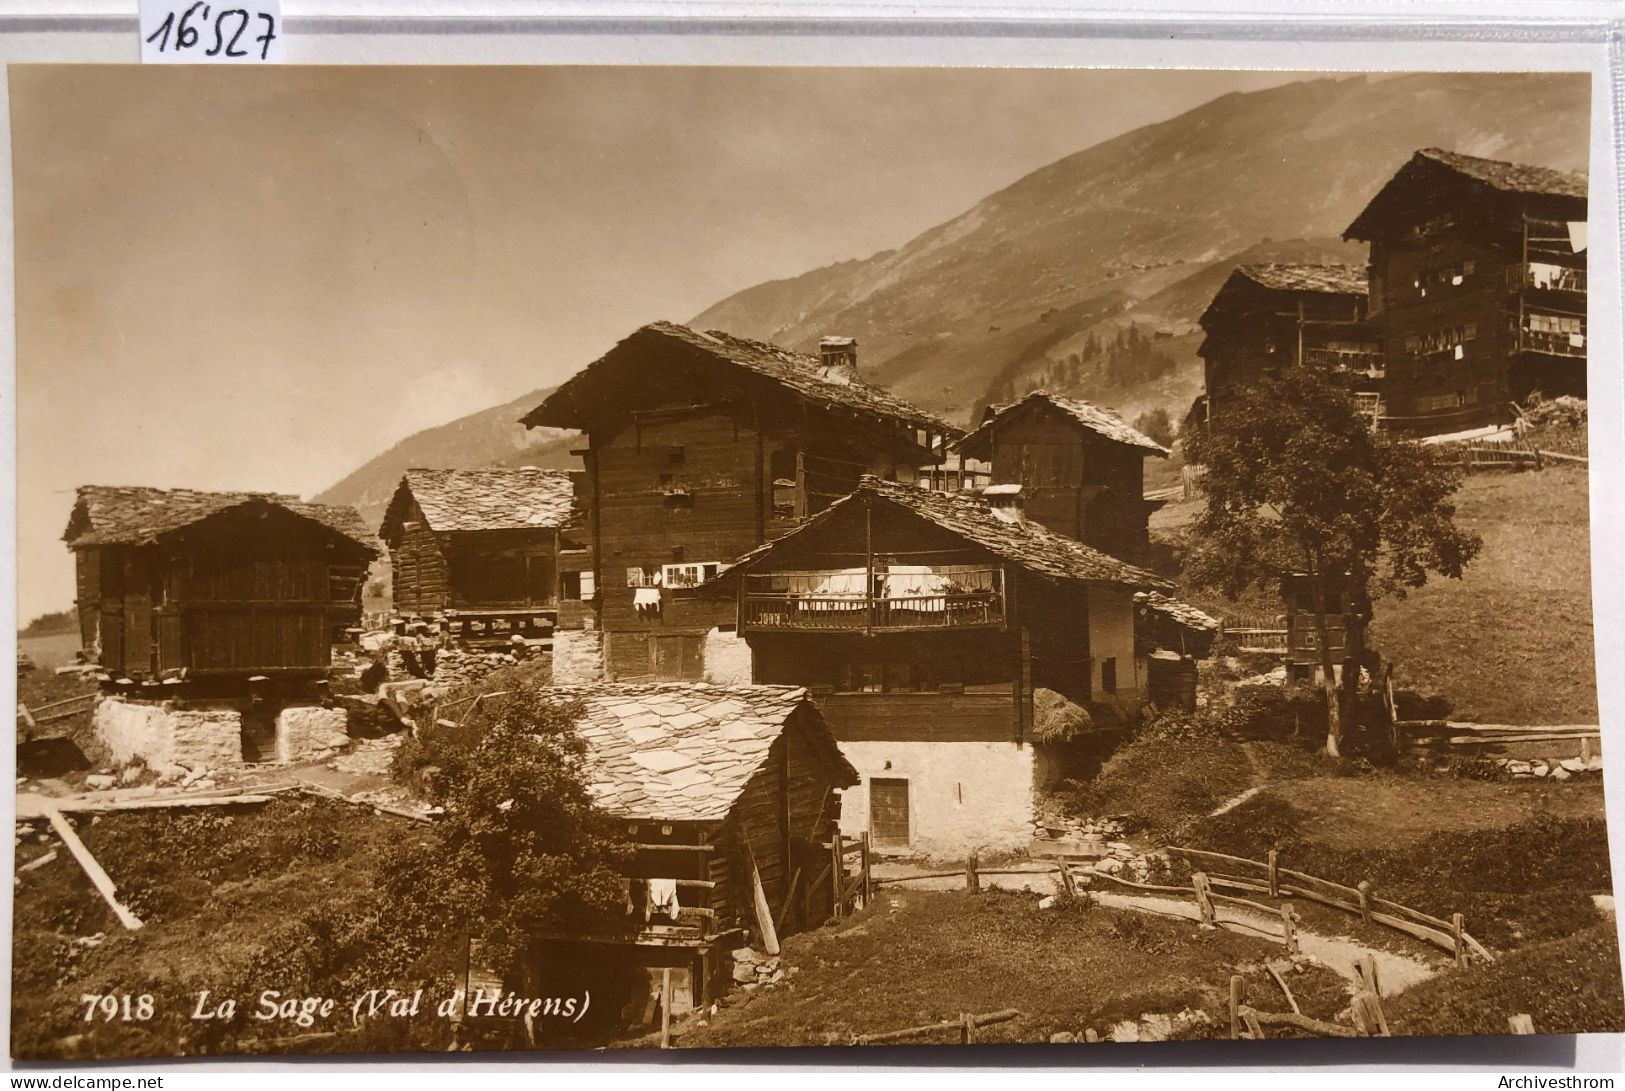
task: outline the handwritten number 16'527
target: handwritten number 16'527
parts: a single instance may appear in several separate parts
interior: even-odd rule
[[[193,17],[207,29],[210,22],[211,11],[210,4],[197,0],[177,19],[174,11],[169,12],[156,30],[144,40],[149,43],[156,43],[160,52],[171,49],[177,52],[198,47],[201,37],[199,29],[193,25]],[[223,9],[213,16],[213,45],[203,51],[206,56],[247,57],[250,51],[240,48],[243,37],[254,21],[254,17],[245,9]],[[263,33],[249,40],[260,45],[260,60],[266,60],[271,42],[277,38],[275,20],[272,15],[260,11],[256,17],[265,23]]]

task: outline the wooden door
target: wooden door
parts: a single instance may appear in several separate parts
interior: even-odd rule
[[[658,634],[650,637],[651,672],[656,680],[667,681],[699,681],[703,674],[703,637],[695,634]]]
[[[871,841],[878,847],[907,847],[910,841],[909,780],[898,778],[871,778],[869,796],[869,821]]]

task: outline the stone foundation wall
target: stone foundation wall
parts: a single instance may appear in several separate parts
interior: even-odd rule
[[[491,674],[518,664],[521,660],[507,652],[479,652],[447,647],[439,649],[435,656],[432,682],[434,689],[443,694],[478,684]]]
[[[276,718],[275,725],[276,761],[283,763],[316,761],[330,756],[347,746],[351,741],[347,730],[348,716],[344,708],[329,708],[318,706],[294,706],[281,709]]]
[[[97,735],[108,748],[117,764],[126,765],[138,760],[153,769],[177,766],[217,768],[242,762],[242,715],[233,709],[179,709],[174,702],[138,702],[110,696],[98,702],[92,720]]]
[[[752,658],[749,644],[735,632],[727,632],[714,628],[706,636],[703,651],[704,680],[717,685],[748,685],[752,683]]]
[[[556,630],[553,636],[552,680],[554,684],[563,685],[594,683],[604,680],[604,669],[601,632],[597,630]]]

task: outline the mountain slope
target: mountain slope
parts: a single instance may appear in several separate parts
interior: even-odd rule
[[[1416,148],[1431,146],[1576,170],[1586,167],[1589,92],[1586,77],[1566,75],[1430,74],[1387,78],[1319,79],[1256,92],[1228,94],[1174,119],[1127,133],[1036,171],[900,248],[738,293],[697,316],[692,322],[808,350],[822,333],[858,336],[872,376],[925,406],[962,417],[1009,379],[1017,357],[1052,334],[1041,315],[1081,305],[1118,312],[1113,321],[1162,322],[1170,332],[1187,334],[1205,301],[1192,294],[1173,309],[1136,319],[1140,302],[1268,238],[1336,238],[1374,192]]]
[[[526,430],[518,419],[553,392],[550,388],[531,392],[503,405],[470,414],[446,424],[413,434],[371,460],[313,499],[317,502],[357,506],[368,525],[376,527],[404,471],[412,467],[475,468],[495,464],[570,469],[579,467],[579,461],[569,451],[578,444],[574,433],[553,429]]]
[[[1258,92],[1228,94],[1168,121],[1131,131],[1040,169],[899,248],[752,287],[715,304],[690,323],[810,350],[824,333],[858,336],[867,374],[923,406],[964,422],[985,402],[1042,383],[1134,413],[1160,404],[1180,415],[1200,386],[1197,318],[1234,264],[1249,260],[1364,262],[1364,249],[1338,237],[1369,198],[1417,148],[1432,146],[1574,170],[1586,168],[1589,88],[1585,75],[1426,74],[1310,80]],[[316,499],[357,505],[375,523],[402,472],[411,465],[466,467],[496,463],[573,467],[568,435],[524,431],[515,421],[549,392],[540,391],[403,440]],[[1092,337],[1106,343],[1131,324],[1170,365],[1145,381],[1128,382],[1074,360]]]

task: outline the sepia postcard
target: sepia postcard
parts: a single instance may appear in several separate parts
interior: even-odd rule
[[[1594,76],[1587,72],[723,65],[166,65],[37,63],[8,66],[16,315],[17,725],[10,1047],[14,1061],[1017,1043],[1079,1053],[1120,1043],[1548,1034],[1625,1031],[1593,631],[1589,276],[1604,282],[1597,356],[1617,370],[1617,271],[1592,262]]]

